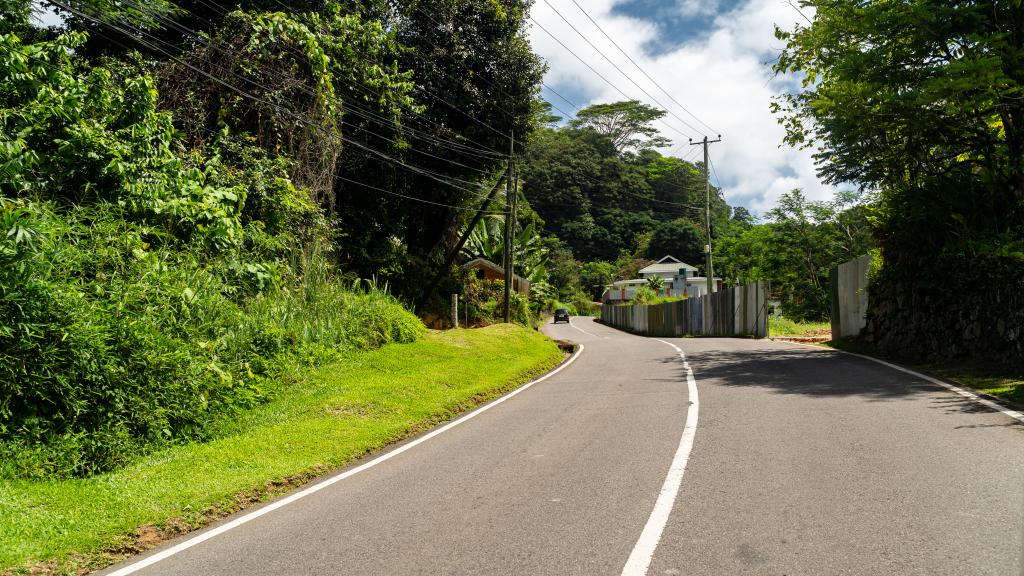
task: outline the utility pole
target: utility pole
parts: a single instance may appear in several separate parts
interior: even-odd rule
[[[708,160],[708,146],[713,143],[722,141],[722,134],[719,134],[717,140],[709,140],[707,135],[702,140],[694,141],[690,138],[690,146],[700,146],[705,147],[705,191],[707,198],[707,203],[705,206],[705,222],[708,232],[708,245],[704,247],[707,253],[708,293],[710,294],[715,291],[715,283],[713,279],[715,276],[715,271],[712,267],[711,256],[711,179],[709,175],[710,166]]]
[[[690,145],[703,145],[704,170],[706,193],[706,220],[707,242],[705,247],[706,255],[706,264],[707,286],[708,297],[707,302],[707,321],[710,321],[713,317],[711,313],[711,295],[714,291],[712,255],[712,246],[710,216],[710,188],[709,173],[710,171],[708,145],[712,143],[716,143],[721,141],[721,135],[715,140],[709,140],[705,135],[702,141],[694,142],[690,138]],[[707,334],[710,326],[705,325],[705,333]]]
[[[515,176],[514,155],[514,131],[510,135],[510,150],[506,183],[506,200],[505,223],[503,253],[505,282],[504,283],[504,322],[508,324],[511,320],[511,287],[513,280],[513,259],[512,255],[513,249],[513,213],[515,192],[514,183]]]

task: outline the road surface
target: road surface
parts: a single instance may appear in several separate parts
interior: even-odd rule
[[[790,344],[740,339],[652,339],[633,336],[576,316],[570,325],[547,325],[547,334],[585,345],[572,365],[506,401],[383,462],[192,546],[193,534],[105,571],[109,574],[183,575],[500,574],[544,575],[597,574],[718,575],[1024,575],[1024,424],[929,383],[862,358]],[[145,558],[160,560],[136,570]]]

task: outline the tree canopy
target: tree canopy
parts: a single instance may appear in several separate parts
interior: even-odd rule
[[[652,123],[666,115],[665,111],[635,100],[591,105],[579,111],[569,123],[571,127],[579,129],[591,129],[608,140],[617,152],[638,151],[667,146],[671,141],[661,135]]]
[[[632,101],[592,106],[580,112],[580,117],[563,127],[538,129],[526,149],[522,170],[524,195],[546,224],[545,231],[564,241],[576,257],[584,261],[611,261],[635,247],[641,237],[653,233],[657,241],[646,242],[643,256],[657,259],[668,253],[692,259],[697,266],[707,233],[703,215],[705,199],[702,167],[674,157],[667,157],[646,146],[630,144],[623,149],[621,142],[637,141],[637,135],[644,135],[650,143],[663,138],[652,124],[662,111]],[[730,209],[718,190],[712,187],[712,235],[717,234],[729,218]]]
[[[787,44],[774,68],[780,73],[800,74],[803,89],[780,98],[774,106],[786,128],[786,143],[815,147],[820,174],[829,182],[857,184],[882,191],[879,237],[888,262],[896,263],[947,254],[983,253],[993,242],[1003,244],[1012,239],[1019,248],[1024,222],[1024,15],[1017,2],[950,2],[934,0],[899,2],[804,1],[815,10],[813,24],[776,35]]]

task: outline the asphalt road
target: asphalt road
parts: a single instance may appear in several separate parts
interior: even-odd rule
[[[927,382],[861,358],[781,343],[735,339],[649,339],[630,335],[575,317],[572,325],[545,326],[550,335],[586,345],[576,361],[559,373],[467,421],[370,468],[152,564],[134,573],[159,575],[521,574],[526,575],[621,574],[654,510],[673,464],[678,462],[690,402],[684,362],[669,343],[682,348],[699,392],[695,434],[678,493],[664,497],[672,509],[658,524],[647,574],[726,575],[918,574],[923,575],[1024,575],[1024,425]],[[162,556],[193,534],[140,557]],[[129,570],[138,557],[105,572]]]

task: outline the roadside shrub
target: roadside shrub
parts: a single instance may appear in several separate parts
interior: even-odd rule
[[[92,69],[83,76],[70,60],[83,35],[71,34],[27,47],[11,34],[0,37],[0,478],[85,476],[117,467],[158,446],[208,438],[215,420],[266,400],[279,390],[281,373],[294,363],[322,363],[343,352],[414,340],[425,332],[423,325],[382,288],[342,283],[324,250],[332,228],[306,193],[286,179],[287,160],[272,160],[238,142],[220,141],[213,155],[182,151],[168,115],[157,110],[152,80],[129,70]]]
[[[471,278],[467,280],[464,294],[466,305],[469,306],[470,324],[487,325],[504,322],[504,282],[500,280],[482,280]],[[527,326],[531,325],[532,315],[529,298],[514,291],[510,295],[510,318],[512,322]]]
[[[650,304],[657,298],[657,294],[647,285],[642,285],[635,289],[632,303],[637,304]]]

